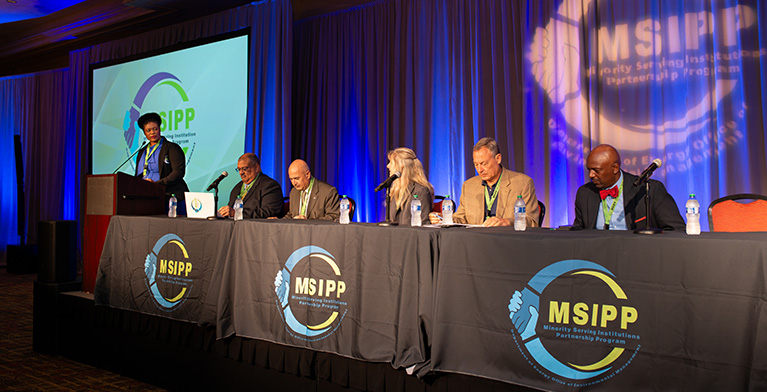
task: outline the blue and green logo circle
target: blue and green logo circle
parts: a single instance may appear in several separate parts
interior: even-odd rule
[[[125,142],[131,152],[138,148],[141,131],[138,127],[137,121],[142,112],[157,111],[162,119],[161,131],[184,131],[188,134],[195,132],[189,132],[191,125],[197,114],[195,109],[190,103],[190,99],[179,78],[170,72],[157,72],[149,77],[142,83],[125,115],[123,125]],[[162,96],[168,98],[171,104],[169,108],[162,108],[144,107],[148,98],[153,91]],[[186,155],[190,154],[189,150],[190,144],[193,152],[194,143],[190,143],[184,137],[182,140],[173,140],[182,147]],[[167,90],[158,89],[161,87],[171,88]]]
[[[293,252],[287,260],[284,267],[277,273],[274,283],[277,297],[276,303],[288,331],[295,338],[308,341],[322,340],[335,332],[347,313],[347,303],[344,299],[348,287],[343,279],[340,269],[333,255],[321,247],[315,246],[305,246]]]
[[[509,302],[509,317],[513,325],[512,334],[519,350],[531,366],[546,378],[563,385],[578,387],[596,384],[611,378],[624,369],[631,363],[641,346],[636,324],[639,319],[639,312],[629,299],[627,293],[617,282],[615,275],[601,265],[589,261],[572,259],[561,261],[548,266],[538,272],[521,291],[515,291]]]
[[[188,298],[193,282],[191,275],[193,268],[193,264],[190,259],[189,254],[182,239],[175,234],[169,233],[159,239],[151,251],[146,257],[145,262],[146,285],[151,297],[160,310],[172,311],[178,308]]]

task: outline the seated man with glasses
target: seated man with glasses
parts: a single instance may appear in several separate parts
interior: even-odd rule
[[[282,189],[278,182],[261,172],[260,161],[254,153],[245,153],[238,160],[237,170],[242,180],[235,186],[231,192],[228,205],[220,208],[219,213],[223,216],[234,216],[234,204],[238,194],[243,199],[243,218],[260,219],[272,217],[279,217],[283,215]]]

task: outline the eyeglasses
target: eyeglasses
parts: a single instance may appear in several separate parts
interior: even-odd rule
[[[246,171],[254,167],[256,165],[250,165],[250,166],[239,168],[239,167],[235,169],[238,173],[241,173]]]

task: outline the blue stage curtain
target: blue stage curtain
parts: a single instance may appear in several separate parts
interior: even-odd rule
[[[20,240],[17,228],[17,184],[14,145],[14,136],[18,135],[24,121],[23,108],[29,106],[25,99],[24,92],[32,90],[33,76],[15,76],[13,77],[0,78],[0,218],[0,262],[5,263],[6,248],[8,244],[19,244]]]
[[[519,2],[497,1],[393,1],[379,2],[338,13],[297,22],[294,37],[294,157],[306,158],[318,176],[337,186],[340,193],[349,193],[358,200],[358,219],[365,221],[383,220],[383,194],[373,194],[372,189],[386,177],[387,151],[402,146],[412,148],[423,162],[437,195],[450,195],[458,201],[463,181],[473,175],[472,146],[482,137],[493,136],[500,144],[504,167],[528,173],[526,162],[546,159],[525,147],[534,145],[536,134],[524,131],[522,31],[524,24],[523,6]],[[538,198],[546,201],[547,189],[537,188]]]
[[[63,147],[66,143],[65,120],[67,115],[66,94],[68,90],[68,70],[53,70],[28,75],[0,78],[0,104],[2,137],[0,155],[3,163],[0,178],[2,182],[2,224],[0,228],[0,243],[3,253],[7,244],[19,244],[21,239],[17,234],[17,209],[16,186],[17,182],[15,169],[13,135],[21,135],[22,159],[24,170],[25,239],[27,243],[35,243],[37,239],[37,221],[66,219],[65,204],[70,200],[64,195],[75,190],[66,184],[63,170],[68,153]]]
[[[74,184],[66,182],[66,164],[73,151],[67,149],[68,142],[66,129],[67,107],[67,93],[69,89],[69,73],[66,68],[34,74],[35,89],[24,93],[31,95],[34,104],[27,113],[28,123],[20,131],[22,137],[24,174],[24,192],[29,242],[37,242],[37,225],[38,221],[75,219],[75,215],[67,215],[64,211],[72,211],[72,196],[75,191]]]
[[[245,142],[245,149],[258,155],[261,161],[262,171],[281,183],[284,194],[289,193],[287,168],[290,162],[291,148],[291,99],[293,14],[290,0],[276,0],[274,1],[263,1],[253,6],[250,36],[250,55],[248,119]],[[236,158],[232,165],[236,166]]]
[[[386,151],[399,146],[411,147],[423,162],[436,193],[458,196],[463,180],[474,175],[470,148],[481,136],[493,136],[499,141],[505,167],[531,175],[535,182],[538,198],[548,205],[546,224],[553,226],[571,224],[574,218],[574,199],[577,188],[588,180],[584,161],[591,148],[602,143],[611,143],[622,152],[622,168],[636,174],[657,157],[665,161],[654,177],[664,181],[682,211],[689,193],[696,193],[702,206],[704,230],[706,205],[714,198],[740,192],[767,193],[767,166],[765,159],[764,84],[767,13],[765,4],[753,0],[677,1],[643,1],[633,2],[578,0],[511,1],[408,1],[388,0],[297,22],[294,36],[293,155],[308,160],[315,174],[358,200],[358,219],[372,222],[383,218],[382,195],[373,195],[372,188],[386,177]]]
[[[357,207],[355,215],[357,221],[376,221],[382,216],[376,206],[383,201],[371,192],[376,182],[388,175],[385,168],[387,150],[393,146],[391,129],[392,83],[390,73],[393,67],[390,48],[393,44],[393,3],[379,2],[355,10],[296,24],[294,35],[293,135],[294,151],[293,158],[302,158],[308,162],[314,176],[335,186],[339,192],[355,199]]]

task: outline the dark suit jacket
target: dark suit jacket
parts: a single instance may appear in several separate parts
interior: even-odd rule
[[[667,191],[663,184],[656,180],[650,180],[650,197],[652,214],[649,226],[666,230],[685,230],[685,223],[672,196]],[[632,185],[637,176],[623,171],[624,208],[628,229],[645,228],[647,216],[644,198],[645,194],[645,185],[636,186]],[[575,219],[572,229],[595,229],[598,215],[601,205],[599,191],[593,183],[589,182],[578,189],[575,202]]]
[[[183,151],[179,145],[167,140],[163,135],[162,140],[162,146],[159,151],[160,175],[160,179],[157,183],[164,186],[167,195],[175,193],[178,200],[184,200],[184,192],[189,191],[188,187],[183,178],[185,174],[185,156]],[[143,159],[149,145],[147,145],[137,153],[136,170],[136,176],[140,176],[143,174],[138,172],[139,161]]]
[[[340,213],[339,196],[336,188],[315,178],[314,183],[309,199],[306,215],[306,219],[327,220],[335,220],[339,218]],[[300,215],[300,203],[301,191],[293,188],[290,193],[290,209],[285,216],[285,218],[291,218]]]
[[[283,214],[282,190],[278,182],[261,172],[246,195],[243,201],[243,218],[260,219],[271,217],[281,217]],[[233,189],[230,194],[229,207],[233,209],[234,203],[242,188],[243,184],[241,180]]]
[[[420,184],[413,182],[411,182],[407,188],[409,200],[412,200],[413,195],[417,195],[419,200],[421,201],[421,218],[422,224],[430,224],[429,215],[431,212],[433,204],[433,193],[426,187]],[[392,199],[390,202],[389,215],[389,220],[392,222],[397,222],[401,225],[411,226],[411,216],[410,203],[409,201],[405,203],[404,209],[401,210],[397,208],[396,202]]]

